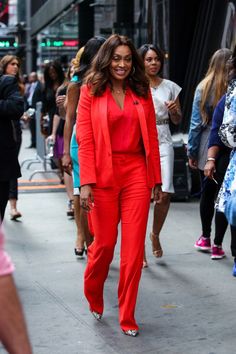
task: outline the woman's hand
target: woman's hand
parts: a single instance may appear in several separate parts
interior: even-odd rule
[[[56,97],[56,105],[59,107],[57,108],[64,109],[64,105],[66,97],[66,95],[60,95]]]
[[[56,97],[56,104],[58,108],[59,114],[62,119],[65,119],[66,111],[64,107],[65,102],[66,98],[66,95],[60,95]]]
[[[204,175],[209,178],[212,179],[214,174],[216,171],[215,165],[215,161],[211,160],[209,161],[207,161],[204,168]]]
[[[155,185],[155,186],[153,190],[154,202],[157,202],[155,203],[160,204],[162,202],[163,194],[161,187],[161,186],[162,185],[159,184]]]
[[[182,114],[180,104],[178,96],[177,98],[174,102],[173,100],[167,101],[165,103],[166,106],[172,122],[177,125],[178,124],[179,124],[182,118]]]
[[[80,204],[83,209],[88,212],[91,211],[94,205],[94,200],[93,191],[91,185],[83,185],[80,189]]]
[[[193,158],[189,158],[189,167],[193,169],[197,169],[198,167],[198,161],[197,160]]]
[[[49,142],[49,141],[53,143],[54,144],[55,144],[56,138],[55,134],[52,134],[46,138],[46,144],[50,143]]]
[[[167,108],[169,113],[174,115],[177,114],[177,108],[178,108],[176,103],[177,102],[173,101],[169,100],[171,101],[166,101],[165,104]]]
[[[41,114],[40,121],[40,129],[41,133],[45,139],[48,135],[48,131],[49,121],[49,117],[46,113],[45,115]]]
[[[73,174],[72,173],[72,161],[69,153],[64,153],[62,159],[62,166],[64,171],[69,175]]]
[[[31,118],[27,113],[27,112],[28,111],[24,112],[21,118],[21,119],[24,123],[28,123],[29,122]]]

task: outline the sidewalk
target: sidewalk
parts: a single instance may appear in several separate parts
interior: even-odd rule
[[[118,322],[117,285],[119,274],[119,241],[116,250],[115,255],[105,287],[105,307],[104,318],[100,324],[91,315],[83,295],[83,274],[87,260],[76,260],[73,251],[75,236],[74,220],[68,220],[66,216],[66,192],[52,193],[26,193],[19,195],[19,208],[23,215],[21,222],[10,222],[7,211],[4,223],[6,235],[6,246],[16,266],[15,277],[17,285],[25,310],[31,339],[35,354],[144,354],[231,354],[235,352],[236,343],[235,332],[235,322],[236,304],[235,300],[236,280],[231,274],[233,261],[229,249],[230,237],[228,230],[225,237],[224,246],[227,257],[219,261],[212,261],[209,254],[197,252],[193,245],[200,232],[198,201],[172,203],[161,237],[164,254],[163,258],[158,260],[152,256],[151,245],[148,235],[151,225],[152,204],[147,232],[146,248],[149,268],[143,270],[137,306],[136,319],[140,326],[140,335],[136,338],[127,337],[121,333]],[[33,149],[24,149],[28,144],[28,132],[25,131],[20,160],[34,154]],[[22,170],[24,181],[29,171]],[[0,347],[1,354],[6,352]]]

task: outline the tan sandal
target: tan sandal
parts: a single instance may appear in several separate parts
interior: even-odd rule
[[[143,264],[143,268],[147,268],[148,266],[147,260],[146,257],[146,252],[144,248]]]
[[[153,255],[157,258],[161,258],[163,254],[163,252],[160,242],[159,237],[160,236],[152,232],[150,234],[150,239],[152,243],[152,249]]]
[[[11,209],[10,214],[10,219],[12,220],[16,220],[21,217],[22,217],[22,215],[16,208],[12,208],[14,209]]]

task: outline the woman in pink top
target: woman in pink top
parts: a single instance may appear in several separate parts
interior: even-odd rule
[[[14,269],[14,267],[9,257],[5,251],[4,250],[4,239],[3,234],[1,231],[1,226],[0,228],[0,276],[2,276],[7,275],[12,273]]]
[[[8,353],[23,354],[32,354],[31,346],[29,340],[23,313],[19,298],[17,292],[12,275],[14,267],[8,255],[4,250],[4,238],[3,233],[0,226],[0,340],[6,349]]]

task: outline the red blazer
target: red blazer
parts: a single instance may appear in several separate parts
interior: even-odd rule
[[[97,187],[102,188],[110,187],[114,185],[112,159],[112,155],[107,116],[107,107],[108,87],[102,96],[97,97],[90,94],[90,90],[86,84],[81,87],[80,98],[78,108],[76,127],[76,137],[78,142],[79,148],[80,181],[81,185],[90,184],[96,184]],[[134,103],[138,113],[142,136],[145,151],[147,170],[147,183],[149,188],[161,183],[161,178],[160,159],[157,134],[155,113],[150,93],[148,99],[141,98],[132,93]]]

